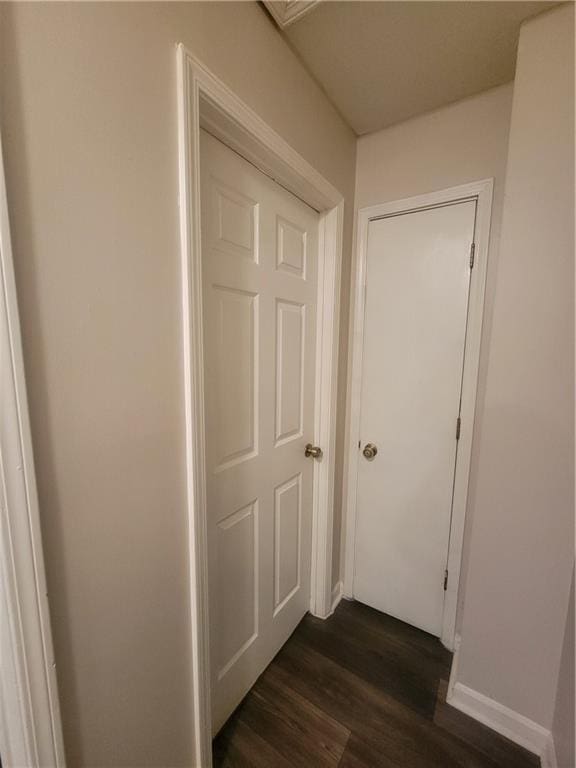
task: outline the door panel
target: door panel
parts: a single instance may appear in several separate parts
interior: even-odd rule
[[[227,569],[220,569],[218,573],[217,599],[218,624],[221,630],[216,637],[218,648],[217,674],[220,679],[257,637],[258,612],[257,589],[258,576],[257,557],[257,502],[253,501],[217,524],[217,551],[218,561],[227,563]]]
[[[318,214],[211,136],[202,131],[201,148],[204,349],[210,616],[213,708],[213,731],[218,730],[309,608],[313,461],[304,457],[305,442],[313,440]]]
[[[306,260],[306,232],[300,228],[294,223],[277,216],[277,267],[281,270],[301,278],[305,278]]]
[[[304,395],[303,388],[305,345],[305,305],[278,300],[276,304],[276,353],[277,357],[276,370],[276,444],[302,436]]]
[[[367,283],[361,405],[361,443],[374,443],[379,451],[373,460],[359,458],[354,594],[361,601],[439,636],[441,632],[444,595],[443,583],[447,557],[456,451],[456,421],[459,414],[470,272],[469,255],[473,238],[476,202],[466,202],[370,221],[367,254]]]
[[[301,475],[298,475],[275,489],[274,523],[275,527],[274,536],[274,551],[275,555],[274,568],[274,614],[278,613],[300,584],[300,564],[301,556],[300,547],[301,525],[301,500],[302,494]]]
[[[250,459],[257,451],[257,329],[258,296],[252,293],[213,285],[213,306],[215,311],[214,356],[215,369],[212,383],[214,387],[214,430],[213,437],[217,472],[233,464]]]

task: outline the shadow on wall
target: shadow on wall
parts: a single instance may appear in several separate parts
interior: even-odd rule
[[[575,735],[575,691],[574,687],[575,675],[575,582],[574,570],[573,570],[571,587],[559,676],[558,690],[552,731],[555,745],[558,768],[573,768],[576,764]]]

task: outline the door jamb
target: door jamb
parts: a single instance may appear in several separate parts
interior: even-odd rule
[[[9,223],[2,149],[0,140],[0,358],[3,362],[0,385],[0,574],[0,656],[3,660],[0,678],[0,752],[4,765],[46,766],[52,768],[64,768],[65,760],[41,536],[37,491],[33,457]]]
[[[342,195],[235,94],[180,44],[177,48],[178,76],[178,121],[184,384],[186,435],[186,464],[191,627],[191,642],[195,764],[207,768],[212,765],[208,601],[208,580],[204,437],[202,303],[200,209],[200,131],[203,127],[319,212],[319,250],[314,441],[324,449],[324,460],[314,463],[311,589],[310,611],[325,619],[332,610],[331,578],[336,422],[336,396],[338,361],[339,302],[344,199]]]
[[[351,368],[347,410],[347,436],[348,454],[345,471],[346,486],[345,518],[344,595],[352,600],[354,593],[353,583],[357,513],[356,509],[360,430],[360,409],[363,355],[367,247],[370,220],[395,213],[402,213],[469,199],[477,199],[476,219],[474,235],[475,255],[470,284],[469,306],[462,385],[461,426],[455,474],[452,521],[447,566],[449,576],[444,605],[441,640],[448,649],[454,650],[455,631],[472,446],[486,279],[493,189],[491,178],[413,197],[363,208],[358,211],[357,226],[357,246],[352,268],[353,284],[351,288]]]

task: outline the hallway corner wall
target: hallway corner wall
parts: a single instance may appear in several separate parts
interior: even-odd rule
[[[521,28],[512,111],[499,260],[475,495],[472,499],[473,515],[457,682],[532,722],[535,731],[552,727],[574,551],[574,9],[566,4],[527,21]]]

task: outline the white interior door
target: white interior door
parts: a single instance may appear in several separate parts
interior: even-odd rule
[[[213,731],[218,730],[309,609],[313,459],[305,457],[305,444],[313,439],[318,227],[318,214],[213,137],[201,131],[203,294],[209,572]]]
[[[457,420],[459,416],[470,276],[470,249],[473,241],[476,201],[463,202],[372,220],[368,226],[367,271],[363,359],[354,578],[354,596],[359,600],[437,636],[441,634],[445,579],[457,445]],[[371,459],[364,457],[365,444],[375,444],[378,453]]]

